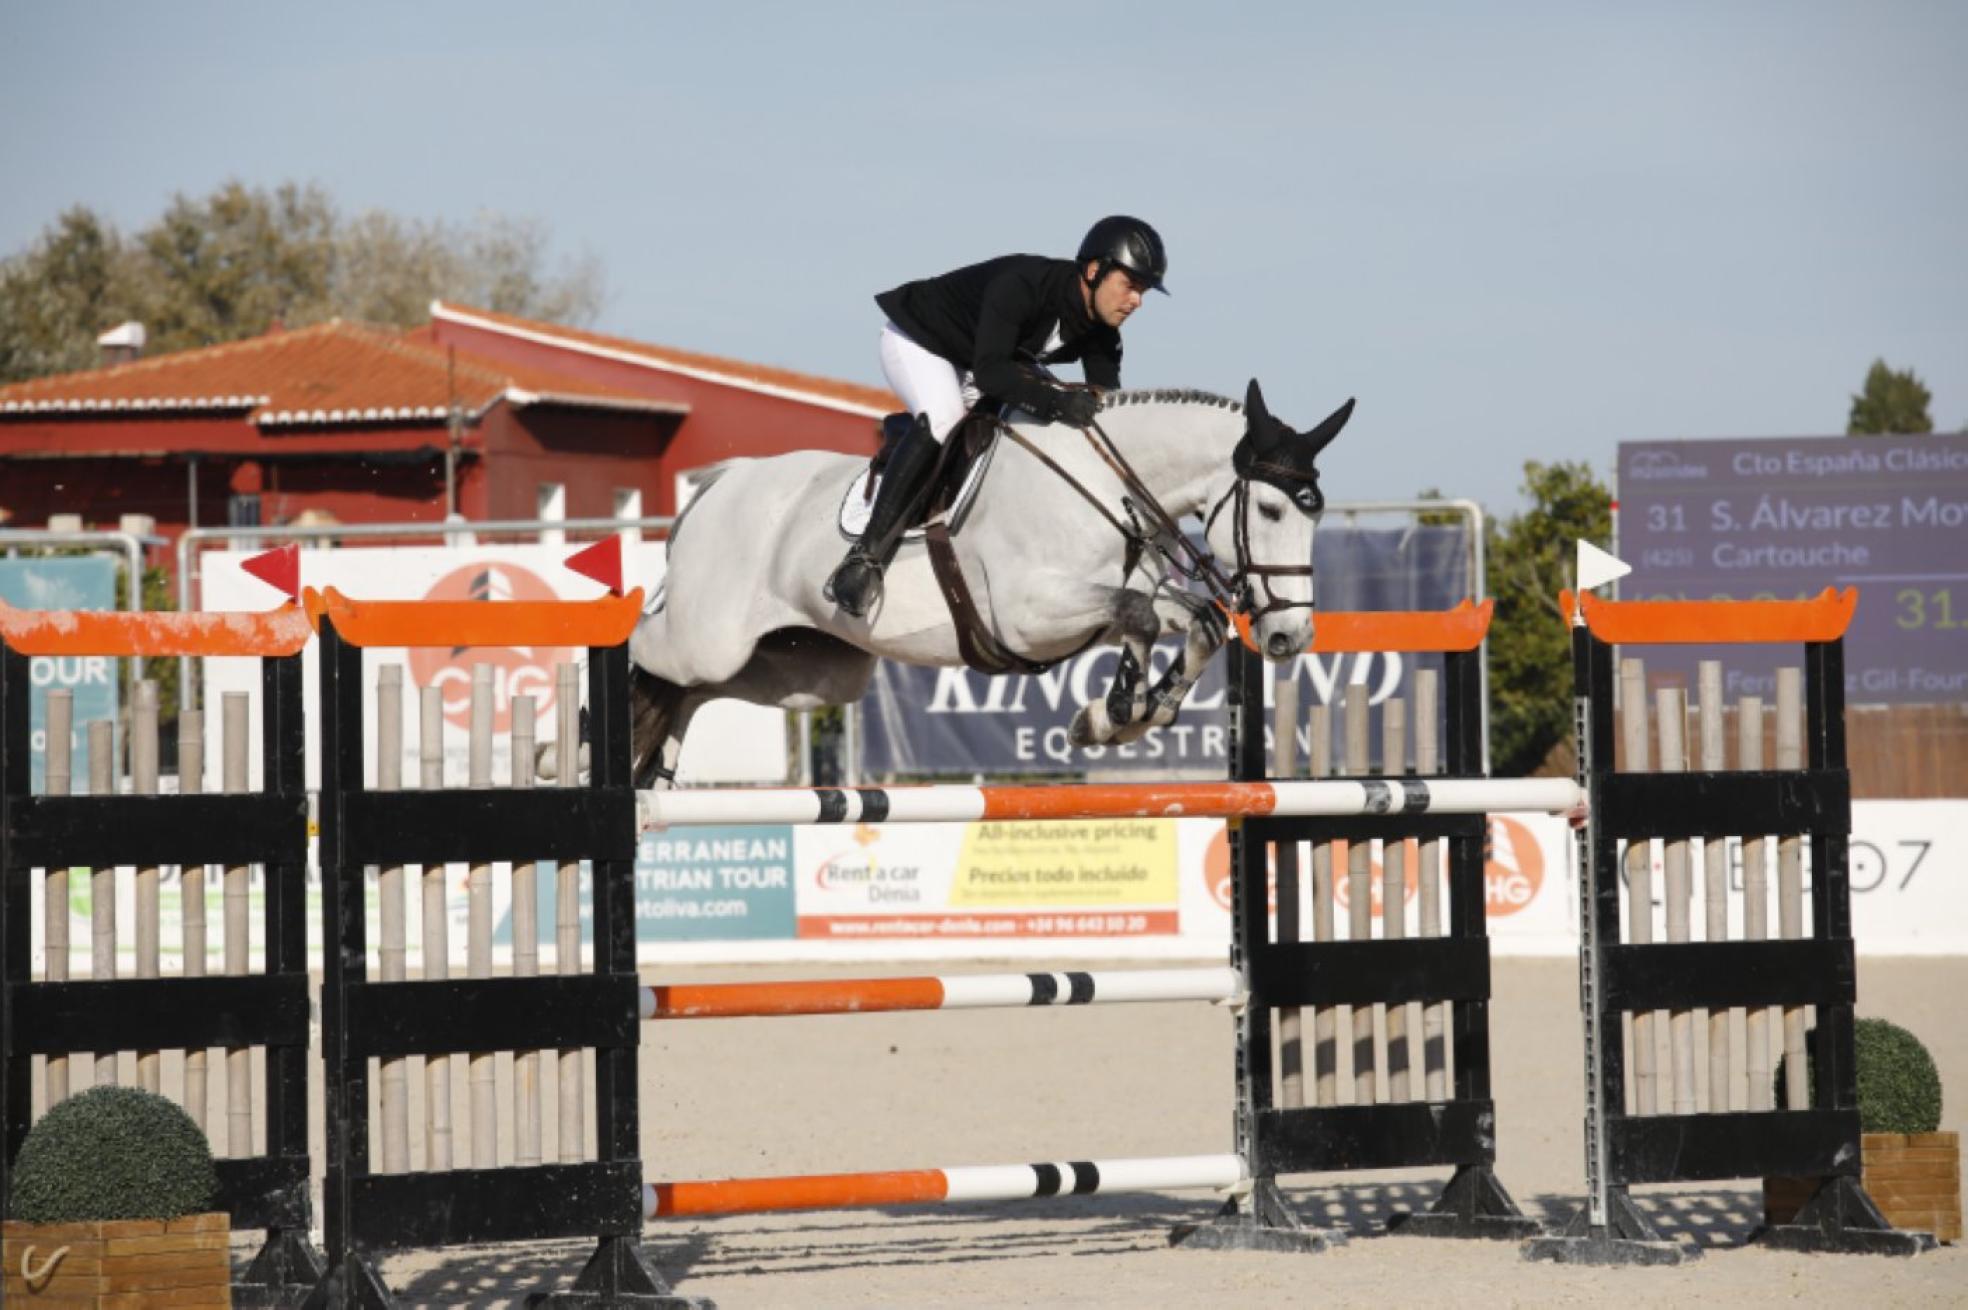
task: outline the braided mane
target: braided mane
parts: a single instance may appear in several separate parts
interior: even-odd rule
[[[1219,408],[1226,408],[1232,412],[1242,412],[1241,403],[1215,393],[1192,388],[1158,389],[1141,389],[1110,392],[1102,396],[1102,410],[1136,404],[1196,404]]]

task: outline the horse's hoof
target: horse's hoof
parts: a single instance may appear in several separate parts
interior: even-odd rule
[[[1068,740],[1073,746],[1082,748],[1100,744],[1097,736],[1091,707],[1082,707],[1075,715],[1068,728]]]

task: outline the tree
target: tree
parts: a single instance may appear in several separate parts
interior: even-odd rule
[[[271,194],[230,182],[200,202],[178,195],[158,222],[138,237],[147,257],[142,268],[150,349],[162,354],[261,334],[275,321],[298,326],[332,317],[329,289],[333,269],[335,214],[328,197],[317,188],[284,184]]]
[[[1572,726],[1572,689],[1569,629],[1556,601],[1560,590],[1572,585],[1576,541],[1582,538],[1604,547],[1611,544],[1611,494],[1584,462],[1546,464],[1526,462],[1523,486],[1532,507],[1511,518],[1492,522],[1487,549],[1488,588],[1497,605],[1489,639],[1492,761],[1496,776],[1526,776],[1545,766],[1554,749],[1568,739]]]
[[[139,314],[133,254],[117,232],[84,206],[67,209],[28,250],[0,264],[0,382],[87,368],[97,363],[96,334]]]
[[[338,314],[361,321],[406,324],[422,322],[433,299],[451,299],[500,312],[561,323],[586,324],[598,313],[602,298],[600,266],[590,255],[563,265],[555,275],[546,273],[547,230],[538,222],[482,213],[469,226],[417,221],[373,209],[352,220],[339,232],[332,298]]]
[[[600,267],[591,255],[548,268],[548,233],[539,222],[484,213],[463,226],[369,211],[345,221],[320,187],[290,184],[268,191],[230,182],[200,200],[177,195],[160,218],[128,242],[85,207],[71,208],[30,249],[0,262],[0,382],[94,367],[98,360],[95,337],[126,318],[145,322],[151,352],[162,353],[259,335],[276,321],[295,327],[335,317],[406,327],[424,323],[433,298],[456,300],[511,314],[576,325],[591,322],[603,301]]]
[[[1432,511],[1423,510],[1417,513],[1415,521],[1419,526],[1458,526],[1465,522],[1463,515],[1452,510]],[[1438,487],[1430,486],[1419,491],[1415,498],[1422,501],[1447,499]]]
[[[1929,411],[1931,393],[1911,369],[1901,372],[1890,369],[1882,359],[1876,359],[1867,374],[1863,391],[1853,397],[1847,428],[1848,435],[1913,434],[1932,433],[1933,426]]]

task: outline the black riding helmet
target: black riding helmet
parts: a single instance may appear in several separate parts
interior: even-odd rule
[[[1088,231],[1079,248],[1076,261],[1083,267],[1089,261],[1100,261],[1094,280],[1098,284],[1114,266],[1125,269],[1138,280],[1167,294],[1164,282],[1168,266],[1166,251],[1162,240],[1153,227],[1138,218],[1117,215],[1101,219]]]

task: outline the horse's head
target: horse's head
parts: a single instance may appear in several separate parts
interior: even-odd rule
[[[1249,618],[1252,640],[1264,657],[1277,663],[1294,658],[1311,644],[1314,628],[1313,536],[1324,507],[1315,459],[1347,423],[1355,403],[1351,399],[1310,432],[1299,433],[1267,412],[1257,381],[1251,380],[1245,402],[1246,431],[1236,447],[1223,491],[1211,493],[1213,505],[1206,518],[1207,544],[1219,560],[1234,560],[1239,609]]]

